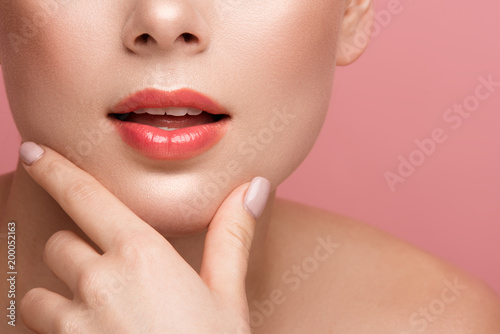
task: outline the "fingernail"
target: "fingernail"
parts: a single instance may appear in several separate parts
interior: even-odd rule
[[[271,185],[267,179],[263,177],[255,177],[252,181],[246,193],[244,200],[244,206],[247,211],[256,219],[260,216],[266,205],[270,191]]]
[[[40,146],[33,142],[25,142],[20,146],[19,153],[20,157],[24,163],[28,165],[32,165],[32,164],[43,156],[44,152],[44,151]]]

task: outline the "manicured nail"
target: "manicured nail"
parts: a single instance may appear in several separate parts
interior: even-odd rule
[[[20,146],[19,153],[20,157],[24,163],[28,165],[32,165],[32,164],[43,156],[44,152],[44,151],[40,146],[33,142],[25,142]]]
[[[255,177],[252,181],[246,193],[244,200],[244,206],[247,211],[256,219],[260,216],[266,205],[270,191],[271,185],[267,179],[263,177]]]

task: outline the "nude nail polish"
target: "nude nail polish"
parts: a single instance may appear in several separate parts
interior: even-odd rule
[[[260,216],[266,205],[270,191],[271,186],[269,181],[263,177],[255,177],[252,181],[246,193],[244,200],[244,206],[247,211],[256,219]]]
[[[24,163],[28,165],[32,165],[32,164],[43,156],[44,152],[44,151],[40,146],[33,142],[25,142],[20,146],[19,153],[20,157]]]

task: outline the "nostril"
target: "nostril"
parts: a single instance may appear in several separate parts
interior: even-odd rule
[[[181,36],[184,40],[186,43],[197,42],[198,40],[198,38],[194,35],[190,33],[185,33],[181,34]]]
[[[183,33],[177,38],[180,38],[184,40],[184,42],[189,43],[194,43],[198,42],[198,38],[194,35],[190,33]],[[147,44],[149,40],[152,37],[148,34],[146,33],[141,35],[136,38],[136,43],[139,44]]]
[[[136,39],[136,43],[141,44],[147,44],[148,40],[150,36],[149,34],[143,34],[139,36]]]

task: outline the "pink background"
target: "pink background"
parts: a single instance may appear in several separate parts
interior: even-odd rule
[[[500,293],[500,87],[455,131],[442,118],[447,109],[473,94],[478,82],[477,77],[492,75],[494,81],[500,81],[500,44],[498,40],[500,6],[497,2],[444,0],[436,1],[420,1],[400,0],[402,12],[390,16],[390,23],[379,21],[380,31],[372,40],[366,54],[351,66],[337,69],[331,109],[317,143],[307,159],[291,177],[280,186],[277,195],[354,217],[381,228],[445,259],[480,277]],[[441,127],[448,137],[404,183],[397,184],[395,191],[391,191],[384,177],[386,171],[397,172],[399,154],[408,157],[415,148],[414,140],[429,138],[433,128]],[[11,118],[3,86],[0,90],[0,174],[15,168],[20,140]],[[376,13],[386,10],[390,1],[376,0]]]

